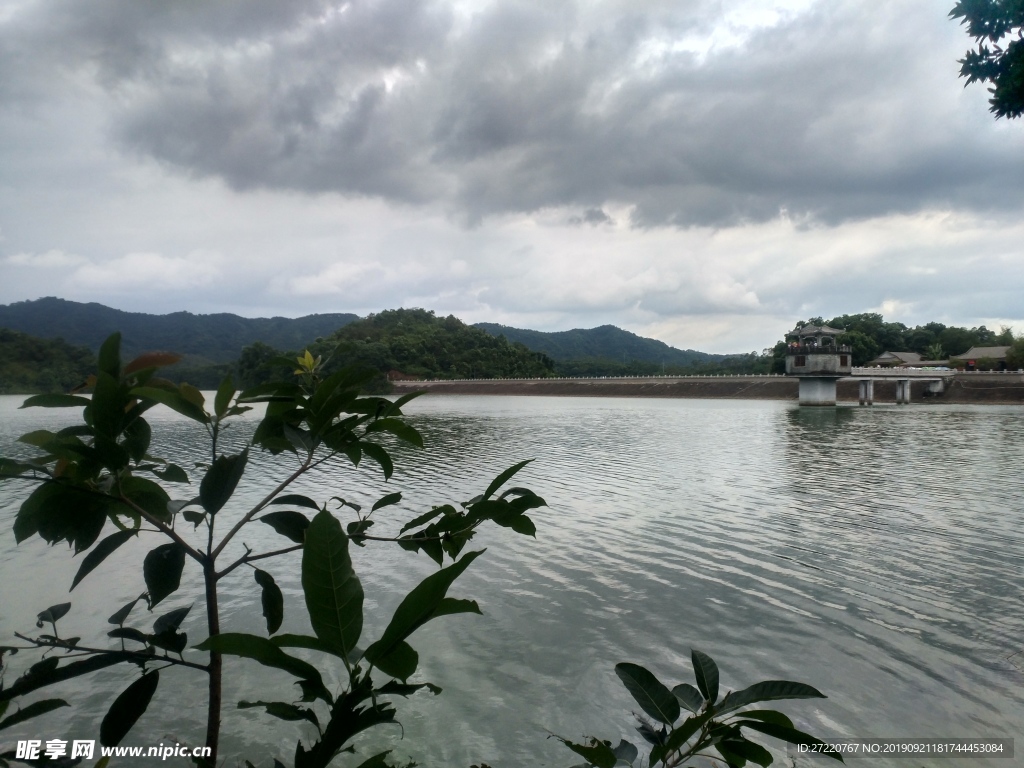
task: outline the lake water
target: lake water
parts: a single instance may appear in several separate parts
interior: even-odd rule
[[[537,540],[496,529],[473,541],[489,550],[456,584],[451,595],[478,598],[485,615],[451,617],[429,624],[412,638],[421,658],[420,677],[446,689],[438,698],[423,693],[397,704],[405,736],[396,728],[363,738],[360,751],[387,744],[427,766],[567,766],[579,761],[547,733],[577,738],[587,734],[638,741],[628,713],[636,707],[612,670],[617,661],[641,662],[669,684],[691,680],[690,647],[712,654],[723,671],[723,690],[779,677],[813,684],[830,698],[780,705],[800,726],[821,737],[1013,737],[1024,733],[1024,471],[1024,408],[949,406],[800,409],[789,402],[428,396],[406,408],[428,442],[428,450],[398,449],[396,476],[386,485],[369,469],[322,472],[302,483],[299,491],[367,503],[393,489],[406,493],[400,510],[382,516],[378,529],[439,504],[469,499],[503,468],[525,458],[535,459],[516,480],[545,496],[550,506],[536,513]],[[15,547],[10,528],[20,489],[11,482],[0,487],[0,643],[33,627],[36,611],[64,600],[77,564],[63,548],[50,552],[37,540]],[[234,766],[242,754],[263,767],[274,755],[291,764],[298,727],[232,705],[240,698],[293,699],[287,676],[241,661],[229,669],[222,755]],[[112,557],[71,594],[73,610],[61,623],[63,632],[99,643],[106,616],[144,590],[139,563],[148,545]],[[204,732],[204,681],[199,673],[164,674],[156,699],[124,744],[200,743]],[[356,567],[366,588],[366,637],[378,635],[403,594],[434,568],[427,558],[382,545],[356,551]],[[100,673],[60,689],[77,707],[4,732],[5,738],[95,738],[112,691],[125,687],[122,673]],[[225,630],[265,632],[252,574],[239,569],[221,585]],[[21,431],[67,423],[67,410],[15,410],[21,398],[0,398],[0,448],[7,453]],[[166,411],[152,418],[162,453],[181,460],[202,443],[202,431]],[[296,556],[265,565],[294,601],[282,631],[307,632]],[[246,500],[255,500],[274,478],[261,458],[247,472]],[[287,544],[266,527],[240,537],[257,550]],[[188,566],[181,591],[157,609],[187,605],[199,582]],[[974,765],[971,760],[878,760],[863,765]],[[193,642],[203,639],[200,602],[184,625]],[[147,630],[153,618],[139,608],[130,623]],[[1020,751],[1016,758],[984,762],[994,767],[1024,765]],[[240,445],[249,426],[239,424],[234,439]],[[338,680],[338,670],[325,668],[325,679]]]

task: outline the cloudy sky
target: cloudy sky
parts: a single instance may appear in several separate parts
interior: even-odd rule
[[[874,310],[895,321],[1024,326],[1024,122],[992,119],[984,86],[963,87],[957,62],[971,42],[947,15],[953,1],[773,0],[442,1],[420,0],[91,0],[0,0],[0,304],[52,295],[137,311],[233,312],[257,317],[419,306],[464,318],[546,330],[613,324],[677,345],[722,353],[768,347],[799,318]]]

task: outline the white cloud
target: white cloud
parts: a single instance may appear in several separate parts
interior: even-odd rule
[[[217,263],[222,259],[218,254],[199,251],[190,254],[186,257],[170,257],[155,253],[131,253],[105,261],[85,264],[78,267],[65,279],[65,284],[73,284],[88,292],[102,292],[121,293],[140,290],[157,292],[208,289],[214,286],[222,272]]]
[[[801,317],[879,310],[901,321],[1024,326],[1024,196],[1018,124],[990,120],[984,87],[961,88],[955,61],[969,42],[941,8],[908,0],[870,8],[854,0],[696,0],[686,3],[453,3],[382,0],[327,14],[319,3],[206,4],[181,17],[160,6],[109,4],[90,14],[67,14],[52,0],[9,6],[0,31],[0,302],[54,295],[139,311],[232,311],[247,315],[363,312],[414,304],[464,318],[552,330],[612,323],[682,346],[723,352],[767,347]]]
[[[59,250],[52,250],[42,253],[18,253],[6,257],[2,260],[10,266],[49,270],[54,269],[63,269],[80,265],[88,261],[83,257],[78,255],[66,253]]]

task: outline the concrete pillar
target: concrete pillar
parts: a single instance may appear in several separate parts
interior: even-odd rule
[[[804,406],[836,406],[836,378],[802,377],[799,382],[799,405]]]
[[[866,405],[871,406],[873,405],[873,389],[874,379],[861,379],[859,382],[859,404],[862,406]]]
[[[910,379],[897,379],[896,400],[896,404],[910,404]]]

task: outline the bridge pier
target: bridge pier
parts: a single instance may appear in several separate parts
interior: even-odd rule
[[[800,377],[799,382],[799,405],[804,406],[836,406],[836,386],[837,378],[823,377]]]
[[[910,380],[905,378],[896,380],[896,404],[910,404]]]
[[[862,406],[866,405],[873,406],[873,389],[874,379],[863,379],[859,381],[859,404]]]

